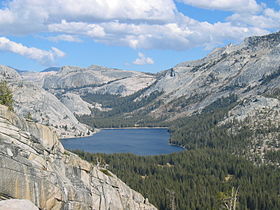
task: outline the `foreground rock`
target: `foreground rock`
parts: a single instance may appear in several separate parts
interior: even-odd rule
[[[65,150],[52,130],[46,126],[26,121],[10,111],[4,106],[0,106],[0,193],[19,199],[26,199],[31,201],[38,207],[42,209],[137,209],[155,209],[142,195],[132,190],[114,175],[110,172],[106,170],[102,170],[95,166],[81,159],[77,156]]]
[[[31,201],[22,199],[12,199],[8,200],[0,201],[0,210],[39,210]]]

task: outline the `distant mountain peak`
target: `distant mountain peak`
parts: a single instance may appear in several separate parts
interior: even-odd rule
[[[43,70],[40,72],[45,72],[58,71],[60,70],[60,67],[50,67],[48,68]]]

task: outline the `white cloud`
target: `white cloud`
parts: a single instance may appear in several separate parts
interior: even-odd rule
[[[214,47],[221,44],[223,41],[231,39],[236,40],[241,40],[246,37],[252,35],[259,35],[267,33],[267,30],[262,30],[256,27],[252,27],[234,26],[229,23],[220,23],[212,24],[205,22],[201,22],[185,17],[181,17],[183,18],[176,23],[171,23],[159,25],[141,24],[133,24],[113,22],[107,23],[102,25],[106,34],[110,34],[110,36],[105,36],[97,41],[108,44],[129,46],[136,49],[170,49],[181,50],[188,49],[193,47],[202,46],[209,48],[210,46]]]
[[[263,29],[267,29],[276,28],[280,26],[280,18],[278,18],[278,21],[271,17],[264,15],[258,15],[240,14],[235,14],[229,17],[228,16],[228,20],[232,22],[233,24],[246,27],[247,26],[249,25]]]
[[[5,37],[0,37],[0,50],[5,51],[7,51],[21,55],[34,60],[42,64],[43,65],[47,65],[52,64],[55,60],[56,58],[65,56],[65,53],[58,49],[54,47],[51,48],[51,50],[47,51],[36,48],[30,47],[25,46],[19,43],[14,42],[10,40]]]
[[[41,32],[48,29],[48,25],[60,23],[63,20],[70,22],[82,22],[89,23],[116,20],[127,20],[142,21],[167,22],[175,18],[176,7],[173,0],[151,0],[147,1],[139,0],[62,0],[12,0],[7,2],[7,7],[3,9],[0,9],[0,34],[24,34]]]
[[[146,57],[143,53],[139,52],[138,54],[138,58],[134,61],[133,60],[133,64],[138,65],[154,64],[154,62],[152,58],[148,57]]]
[[[183,2],[183,3],[202,8],[210,9],[214,9],[230,11],[247,12],[256,12],[260,10],[261,8],[261,6],[257,4],[258,3],[254,0],[176,0],[179,2]]]
[[[61,34],[63,35],[51,36],[47,38],[47,39],[54,42],[64,41],[71,42],[81,42],[83,41],[79,38],[75,36],[66,34]]]
[[[279,30],[280,24],[280,11],[276,11],[270,8],[265,8],[262,13],[257,15],[251,14],[240,14],[236,13],[226,19],[235,25],[247,27],[245,26],[252,26],[257,27],[261,29],[270,29]]]
[[[147,1],[139,0],[41,0],[11,0],[6,8],[0,9],[0,34],[4,36],[23,34],[34,34],[44,32],[51,33],[49,39],[53,41],[79,41],[79,36],[86,36],[91,38],[95,41],[111,45],[124,46],[128,46],[135,49],[162,49],[183,50],[198,46],[202,46],[208,49],[221,45],[225,40],[241,40],[247,36],[256,35],[260,35],[268,33],[268,29],[277,27],[280,19],[277,11],[265,9],[254,0],[151,0]],[[206,22],[202,22],[189,18],[178,11],[174,1],[179,1],[199,7],[210,9],[217,9],[237,12],[224,22],[218,22],[213,24]]]
[[[67,22],[66,20],[62,20],[61,23],[53,24],[48,25],[48,27],[49,31],[54,32],[70,33],[75,34],[86,35],[93,38],[96,37],[101,37],[105,36],[105,33],[103,27],[97,24],[90,24],[82,22]]]
[[[279,21],[280,19],[280,11],[276,11],[272,9],[268,8],[264,10],[264,15],[268,17],[273,18]],[[280,3],[280,0],[279,1]]]

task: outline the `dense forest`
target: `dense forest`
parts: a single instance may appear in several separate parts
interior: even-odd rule
[[[103,168],[103,172],[110,176],[109,169],[134,189],[142,194],[161,210],[168,209],[226,209],[236,197],[237,209],[252,210],[259,209],[266,210],[280,209],[280,168],[270,164],[263,164],[258,157],[248,158],[251,154],[248,149],[251,143],[249,139],[256,132],[266,132],[262,130],[253,131],[248,127],[240,122],[232,122],[240,128],[237,133],[231,130],[232,124],[219,124],[227,115],[229,110],[239,103],[236,94],[221,98],[204,108],[201,112],[169,122],[163,123],[162,118],[157,121],[145,115],[145,109],[142,115],[136,114],[129,118],[127,114],[144,105],[148,107],[161,93],[156,93],[139,101],[134,101],[137,94],[130,97],[103,96],[91,95],[94,100],[113,110],[103,113],[97,113],[94,119],[82,118],[83,122],[99,127],[122,127],[138,125],[145,126],[168,126],[171,134],[170,143],[185,147],[186,151],[167,155],[142,157],[130,154],[92,154],[79,151],[73,151],[89,161],[103,160],[104,165],[109,165],[108,170]],[[280,151],[271,151],[264,155],[266,159],[279,165]],[[189,102],[180,101],[184,104]]]
[[[252,131],[244,125],[240,124],[241,128],[238,133],[230,133],[230,127],[233,126],[229,123],[222,125],[218,125],[220,121],[224,119],[230,109],[237,105],[237,95],[229,95],[231,96],[221,98],[211,104],[203,109],[201,113],[199,113],[183,118],[173,121],[170,125],[171,138],[170,141],[174,144],[183,146],[187,149],[209,148],[213,148],[225,150],[235,153],[239,153],[241,148],[244,148],[251,143],[247,141],[248,137],[252,135]],[[233,123],[237,124],[240,122],[235,122]]]
[[[231,197],[231,188],[238,189],[237,196],[237,209],[249,209],[254,210],[258,209],[269,210],[278,210],[280,207],[280,170],[271,166],[256,166],[251,162],[243,158],[237,157],[228,153],[228,152],[216,149],[196,149],[167,155],[142,157],[130,154],[114,154],[110,155],[100,154],[92,154],[79,151],[74,151],[86,160],[96,163],[96,159],[101,159],[109,165],[108,169],[114,173],[121,179],[125,181],[129,186],[143,194],[152,203],[162,210],[167,209],[172,209],[170,205],[174,202],[176,209],[224,209],[226,203]],[[109,171],[103,169],[104,173],[109,174]]]

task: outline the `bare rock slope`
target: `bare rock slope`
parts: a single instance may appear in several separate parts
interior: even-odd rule
[[[12,112],[8,111],[7,107],[0,105],[0,193],[13,198],[31,200],[39,209],[126,209],[131,209],[135,210],[139,209],[156,209],[153,205],[149,204],[147,200],[140,194],[131,189],[109,171],[104,172],[99,168],[81,159],[77,156],[65,150],[59,141],[57,136],[51,129],[46,126],[32,122],[27,121]]]

